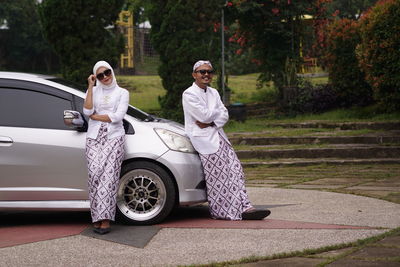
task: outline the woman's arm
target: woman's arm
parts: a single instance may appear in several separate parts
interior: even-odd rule
[[[90,116],[94,113],[93,102],[93,89],[96,78],[93,74],[88,77],[88,88],[85,99],[83,109],[84,114],[88,116]]]

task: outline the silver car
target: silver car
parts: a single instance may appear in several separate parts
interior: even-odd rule
[[[7,72],[0,72],[0,210],[8,209],[33,210],[89,210],[89,204],[87,188],[87,168],[85,156],[85,146],[87,119],[81,113],[85,95],[84,91],[64,80],[49,76]],[[183,126],[175,122],[153,117],[130,105],[128,111],[124,118],[124,125],[126,133],[126,155],[123,163],[117,199],[117,210],[119,217],[133,224],[154,224],[163,221],[177,205],[189,205],[206,201],[205,184],[200,159],[184,132]]]

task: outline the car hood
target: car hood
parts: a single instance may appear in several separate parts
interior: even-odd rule
[[[154,128],[161,128],[169,130],[184,136],[187,136],[185,132],[184,125],[180,123],[173,121],[161,118],[157,118],[153,121],[149,122],[146,123]]]

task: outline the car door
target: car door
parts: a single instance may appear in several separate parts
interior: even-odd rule
[[[63,111],[76,108],[71,93],[46,85],[32,82],[13,80],[1,80],[0,85],[0,201],[9,200],[82,200],[87,199],[87,177],[86,162],[84,150],[85,146],[85,133],[70,129],[65,126],[63,120]]]

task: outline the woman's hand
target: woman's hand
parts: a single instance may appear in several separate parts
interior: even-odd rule
[[[88,82],[89,88],[93,88],[94,84],[95,86],[96,76],[92,74],[88,77]]]
[[[215,125],[213,122],[209,123],[205,123],[198,121],[194,122],[202,129],[207,127],[211,127]]]

